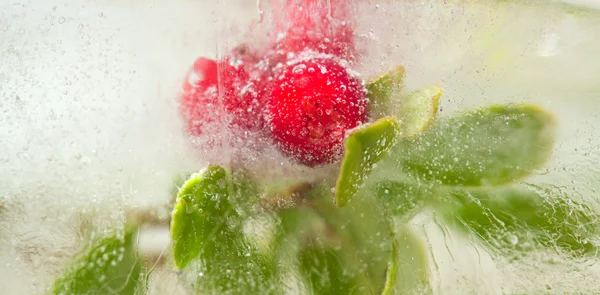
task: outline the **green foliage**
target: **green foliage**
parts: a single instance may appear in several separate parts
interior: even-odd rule
[[[215,234],[224,231],[229,218],[235,218],[236,213],[228,200],[228,190],[225,170],[219,166],[212,166],[200,173],[192,175],[179,191],[176,204],[172,215],[171,236],[173,243],[173,252],[176,266],[183,269],[188,263],[199,255],[202,250],[211,256],[220,246],[211,242],[211,235],[218,239],[223,236]],[[228,237],[224,237],[226,241]]]
[[[63,294],[94,295],[114,294],[127,295],[145,293],[142,285],[144,272],[143,261],[136,249],[136,239],[137,227],[129,227],[123,233],[105,238],[94,243],[89,248],[83,252],[76,262],[72,263],[54,283],[51,293],[56,295]]]
[[[382,117],[392,115],[393,106],[396,98],[400,97],[404,87],[403,79],[404,79],[405,70],[402,66],[398,66],[386,73],[378,76],[368,82],[366,86],[368,93],[370,115],[372,119],[378,119]]]
[[[268,294],[279,286],[272,282],[274,262],[262,253],[244,234],[244,224],[253,209],[249,201],[256,200],[256,188],[240,174],[233,174],[218,166],[209,166],[207,169],[192,175],[179,191],[172,218],[171,233],[175,263],[178,268],[185,268],[193,261],[198,262],[193,271],[199,274],[195,286],[200,293],[236,294],[243,292]]]
[[[600,234],[599,216],[587,206],[571,199],[559,188],[549,186],[535,187],[516,186],[493,190],[481,189],[455,189],[450,192],[451,202],[447,203],[446,210],[441,209],[446,219],[463,230],[474,233],[489,245],[501,251],[506,250],[513,250],[526,251],[539,246],[560,249],[564,252],[574,256],[589,254],[596,255],[599,246],[589,238],[594,235]]]
[[[363,128],[355,130],[346,140],[345,145],[346,149],[339,176],[337,181],[335,199],[337,205],[341,207],[345,205],[356,193],[362,185],[365,178],[377,162],[386,157],[390,148],[395,142],[399,133],[399,129],[397,120],[391,117],[385,117]]]
[[[401,218],[407,222],[429,204],[436,201],[436,197],[440,189],[437,185],[426,182],[417,182],[409,178],[401,180],[385,180],[377,183],[375,187],[371,189],[376,197],[382,204],[386,213],[390,216],[397,218]]]
[[[275,294],[292,293],[325,294],[432,294],[429,256],[424,240],[410,224],[414,216],[427,209],[453,227],[461,230],[490,249],[504,254],[544,249],[557,249],[572,256],[597,255],[598,213],[584,204],[574,201],[558,187],[525,185],[522,179],[543,167],[550,157],[555,139],[556,123],[552,115],[536,106],[515,104],[491,106],[436,120],[441,88],[435,85],[403,96],[404,68],[398,67],[367,84],[373,123],[352,131],[346,138],[344,155],[334,189],[328,179],[313,183],[299,183],[292,179],[275,179],[270,183],[255,183],[243,170],[233,171],[214,165],[177,181],[177,195],[172,214],[171,231],[173,262],[198,294]],[[137,294],[145,291],[141,284],[144,270],[135,246],[135,228],[128,228],[124,237],[109,237],[96,243],[56,281],[52,289],[54,294]],[[266,237],[252,236],[260,229]],[[263,225],[252,224],[252,220],[262,220]]]
[[[396,256],[391,267],[395,267],[395,271],[399,274],[394,286],[395,294],[429,294],[431,290],[430,281],[429,257],[427,251],[427,247],[422,237],[416,233],[414,229],[409,224],[401,223],[396,231],[395,251],[392,255]]]
[[[392,235],[387,219],[383,218],[379,206],[369,200],[358,200],[342,208],[337,207],[331,202],[332,192],[325,186],[317,186],[306,195],[306,202],[302,205],[277,212],[281,222],[278,231],[279,238],[276,244],[279,250],[279,257],[287,257],[290,264],[298,265],[298,270],[309,293],[314,294],[369,294],[378,293],[383,289],[387,258],[391,247]]]
[[[500,185],[520,180],[545,164],[551,154],[554,141],[556,124],[552,115],[536,106],[526,105],[498,105],[477,110],[436,122],[430,129],[414,138],[403,139],[389,152],[394,155],[395,164],[414,177],[447,185],[482,186]]]
[[[407,137],[415,135],[427,130],[434,121],[439,109],[439,100],[442,93],[441,86],[433,85],[413,92],[404,97],[403,98],[400,104],[400,109],[398,112],[398,116],[400,123],[400,127],[403,137]]]
[[[348,268],[348,263],[344,259],[339,249],[321,245],[311,245],[304,248],[299,252],[300,272],[313,294],[349,294],[360,293],[355,291],[356,285],[356,279]]]
[[[451,225],[471,233],[492,249],[503,252],[530,251],[540,248],[558,249],[573,256],[595,255],[599,252],[593,237],[599,233],[598,214],[583,204],[574,201],[559,190],[539,187],[533,189],[516,186],[522,179],[545,165],[551,154],[555,139],[556,123],[552,115],[536,106],[511,104],[483,108],[440,120],[430,125],[436,113],[431,112],[428,120],[405,119],[404,122],[422,122],[421,127],[405,133],[400,119],[400,134],[384,157],[376,157],[378,164],[362,170],[360,165],[353,166],[352,175],[360,175],[349,196],[360,195],[360,199],[376,199],[396,229],[394,251],[389,266],[383,294],[421,294],[430,292],[427,256],[422,240],[410,228],[408,222],[418,213],[431,206]],[[371,159],[369,152],[356,149],[354,154],[347,151],[342,167],[351,161],[355,163],[361,159]],[[407,108],[399,114],[399,118],[420,118],[413,113],[419,108]],[[422,93],[433,93],[424,90],[413,93],[414,97],[433,97]],[[342,169],[338,180],[348,178],[346,170]]]

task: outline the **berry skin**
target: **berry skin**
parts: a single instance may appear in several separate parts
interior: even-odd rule
[[[350,75],[346,69],[332,59],[313,59],[306,61],[302,61],[288,66],[274,82],[268,105],[268,122],[273,139],[281,151],[288,156],[305,165],[313,167],[337,161],[342,154],[345,132],[367,121],[368,115],[366,93],[360,80]]]
[[[356,49],[354,39],[355,15],[352,0],[274,0],[274,11],[278,13],[275,15],[276,49],[285,53],[296,53],[309,50],[325,54],[330,54],[346,60],[353,60]]]
[[[217,62],[211,59],[201,57],[196,59],[193,65],[187,74],[182,86],[182,91],[180,99],[180,112],[183,119],[185,121],[187,130],[190,135],[199,135],[203,133],[203,128],[207,125],[214,122],[221,117],[221,111],[217,103],[218,91],[218,66]]]
[[[198,57],[183,84],[180,105],[181,114],[187,126],[188,133],[193,136],[198,136],[204,134],[207,127],[219,128],[227,124],[227,118],[234,130],[249,131],[257,131],[264,127],[264,117],[261,112],[264,108],[264,93],[268,86],[267,80],[258,75],[254,61],[251,56],[244,55],[238,51],[234,50],[231,55],[218,62],[204,57]]]

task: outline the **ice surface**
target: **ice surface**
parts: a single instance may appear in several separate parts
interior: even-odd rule
[[[40,294],[85,241],[78,236],[84,216],[92,216],[99,232],[122,224],[127,210],[165,206],[171,199],[169,193],[174,175],[201,168],[207,160],[192,149],[182,135],[175,98],[182,78],[193,60],[199,55],[214,56],[235,43],[247,24],[260,19],[254,1],[186,1],[17,0],[0,2],[0,284],[3,294]],[[440,2],[386,1],[377,5],[363,4],[359,34],[365,58],[358,72],[365,78],[402,63],[407,69],[406,85],[409,91],[434,83],[443,85],[441,117],[467,107],[495,102],[524,101],[540,104],[556,114],[560,123],[560,138],[550,165],[530,181],[560,185],[572,196],[598,208],[597,184],[600,177],[600,137],[598,111],[600,99],[600,11],[578,10],[560,3],[478,1]],[[422,226],[436,264],[433,288],[436,294],[599,293],[600,268],[596,258],[575,263],[551,251],[526,255],[518,260],[503,259],[464,239],[424,214],[414,221]],[[153,294],[186,294],[175,273],[168,268],[157,267],[151,279]],[[569,1],[584,7],[600,8],[598,1]],[[289,173],[296,174],[305,170],[292,167]]]

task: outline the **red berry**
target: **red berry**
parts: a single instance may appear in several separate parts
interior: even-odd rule
[[[224,99],[224,105],[228,113],[231,117],[231,123],[233,127],[243,131],[260,131],[264,126],[264,118],[263,114],[265,106],[265,90],[268,88],[267,83],[259,78],[251,79],[242,86],[236,89],[232,89],[233,93]]]
[[[217,62],[211,59],[200,57],[194,63],[192,67],[188,72],[182,86],[182,92],[180,100],[180,112],[186,124],[188,132],[192,135],[201,135],[207,124],[214,122],[221,117],[217,99],[218,95],[218,67]]]
[[[276,48],[286,53],[296,53],[301,51],[310,50],[326,54],[331,54],[347,60],[352,60],[355,52],[354,35],[354,17],[352,1],[340,0],[275,0],[274,4],[275,16]]]
[[[268,104],[269,116],[269,125],[274,140],[283,153],[308,166],[315,166],[335,162],[341,156],[346,131],[355,127],[366,121],[368,117],[366,94],[360,80],[349,74],[347,69],[331,59],[313,59],[296,63],[287,67],[274,83]]]
[[[187,124],[188,133],[195,136],[203,134],[207,126],[212,123],[216,127],[222,127],[228,118],[233,128],[245,131],[251,130],[255,132],[264,126],[264,116],[260,115],[264,107],[264,92],[267,87],[262,76],[253,77],[249,74],[257,75],[254,70],[256,61],[237,51],[233,51],[231,55],[218,62],[202,57],[198,58],[189,72],[183,86],[183,91],[180,103],[182,116]]]

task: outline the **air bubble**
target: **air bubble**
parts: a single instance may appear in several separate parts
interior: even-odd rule
[[[506,237],[506,238],[509,243],[513,246],[516,246],[518,244],[519,240],[519,238],[515,235],[511,234]]]
[[[294,67],[292,70],[293,73],[296,74],[300,75],[303,74],[305,69],[306,69],[306,65],[304,64],[300,64],[295,66]]]
[[[63,24],[65,22],[65,18],[63,17],[59,17],[58,22],[59,24]]]

